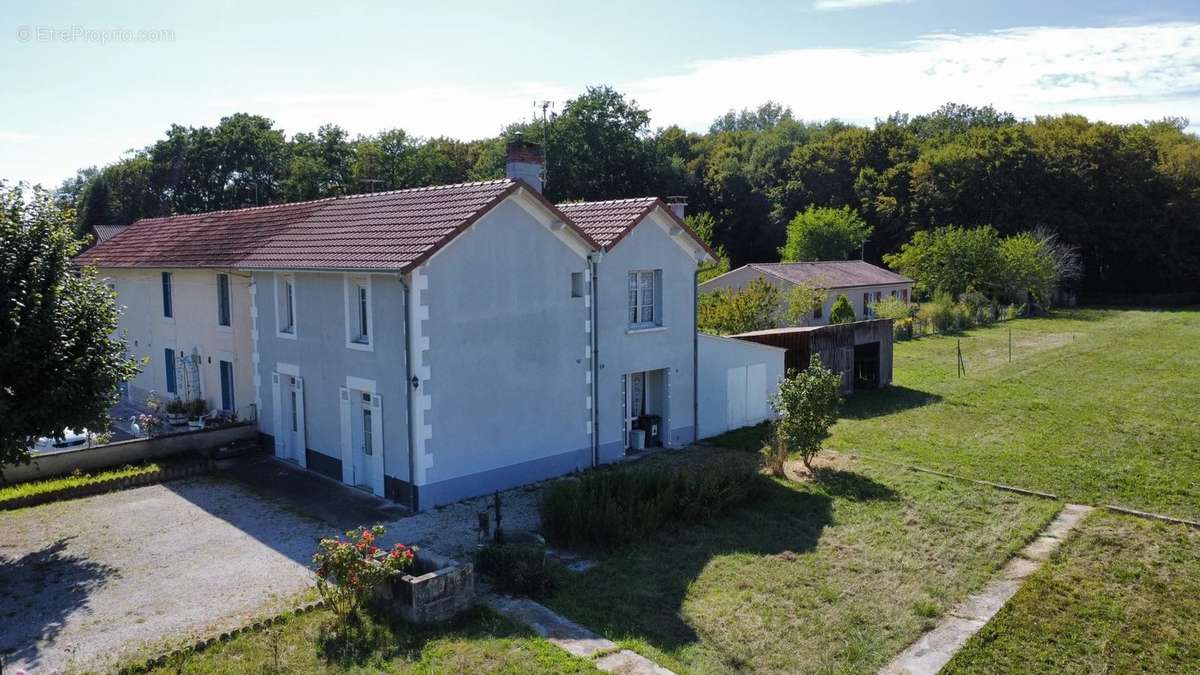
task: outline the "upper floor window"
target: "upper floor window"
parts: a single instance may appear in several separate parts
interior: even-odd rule
[[[279,335],[287,337],[294,337],[296,333],[296,313],[295,280],[294,274],[276,275],[277,327]]]
[[[361,349],[369,349],[372,341],[371,281],[369,277],[347,277],[345,282],[347,335],[347,347]]]
[[[661,310],[661,270],[631,271],[628,276],[629,290],[629,324],[631,328],[644,328],[662,325]]]
[[[172,272],[161,272],[162,295],[163,315],[166,318],[173,318],[172,278]]]
[[[230,286],[230,279],[228,274],[217,274],[218,325],[223,326],[231,326]]]

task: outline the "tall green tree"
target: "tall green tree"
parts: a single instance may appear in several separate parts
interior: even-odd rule
[[[846,260],[854,252],[859,249],[870,236],[872,229],[851,207],[834,208],[811,206],[792,219],[787,228],[787,241],[779,251],[782,262],[833,260]]]
[[[96,226],[114,224],[112,209],[112,195],[107,182],[103,177],[98,177],[87,185],[82,196],[80,213],[78,219],[76,234],[81,237],[93,233]]]
[[[118,386],[137,373],[137,364],[126,357],[124,342],[111,336],[117,328],[119,316],[113,293],[99,281],[91,270],[75,271],[69,262],[81,245],[73,235],[74,213],[57,205],[49,193],[34,187],[26,200],[22,185],[10,186],[0,181],[0,466],[29,460],[29,449],[40,436],[62,437],[64,429],[102,431],[109,429],[108,409],[119,400]]]
[[[931,297],[939,293],[946,293],[956,297],[971,288],[991,296],[1002,283],[1003,260],[1000,251],[1000,238],[995,229],[988,226],[970,229],[948,226],[929,231],[918,231],[909,243],[904,244],[898,253],[885,255],[884,259],[890,267],[914,280],[917,293],[923,297]]]
[[[548,161],[549,181],[545,192],[554,201],[611,199],[645,195],[648,163],[644,139],[649,133],[649,112],[610,86],[589,87],[583,94],[566,102],[561,114],[554,117],[549,134]]]

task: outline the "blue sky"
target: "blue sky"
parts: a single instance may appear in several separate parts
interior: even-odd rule
[[[993,105],[1024,116],[1072,111],[1121,123],[1178,114],[1200,124],[1200,2],[982,2],[927,0],[797,0],[793,2],[653,2],[527,3],[206,2],[194,4],[119,2],[98,3],[9,2],[0,14],[0,72],[10,89],[0,113],[0,178],[56,185],[80,167],[114,161],[128,149],[153,143],[171,123],[210,124],[238,110],[266,114],[291,134],[331,121],[359,134],[398,126],[420,135],[484,136],[532,113],[534,100],[564,101],[590,84],[612,84],[651,109],[656,126],[677,123],[699,131],[724,110],[756,105],[769,97],[790,104],[800,118],[839,118],[865,123],[896,110],[923,113],[946,101]]]

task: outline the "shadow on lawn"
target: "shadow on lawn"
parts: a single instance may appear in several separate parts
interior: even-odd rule
[[[846,398],[841,411],[841,417],[851,419],[866,419],[883,416],[936,403],[943,399],[940,395],[922,391],[899,385],[892,385],[885,388],[860,391]]]
[[[91,593],[104,585],[115,569],[67,550],[67,543],[74,537],[63,537],[39,550],[30,552],[18,558],[0,557],[0,624],[4,627],[0,634],[0,653],[7,661],[20,661],[28,670],[41,667],[38,642],[52,640],[61,629],[68,616],[78,611],[86,611]]]
[[[891,488],[859,473],[826,467],[815,467],[813,478],[829,496],[846,498],[855,501],[892,501],[898,498],[897,493]]]
[[[701,640],[684,617],[684,604],[690,590],[710,565],[719,565],[726,556],[751,555],[771,558],[788,565],[798,555],[814,550],[826,526],[832,522],[832,497],[819,491],[796,490],[764,478],[765,487],[754,503],[723,517],[700,524],[662,532],[653,542],[608,556],[600,566],[587,573],[561,579],[560,588],[548,602],[570,618],[613,639],[642,640],[668,652]],[[754,579],[739,579],[718,569],[706,583],[729,584],[728,592],[736,594],[753,588]],[[858,485],[847,476],[838,475],[833,484],[871,494],[883,494],[874,488]],[[727,666],[734,670],[746,667],[749,654],[723,654]]]

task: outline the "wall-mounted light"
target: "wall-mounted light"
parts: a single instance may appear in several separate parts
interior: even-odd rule
[[[417,389],[419,385],[419,380],[417,376],[413,375],[410,381],[413,388],[413,389]]]

